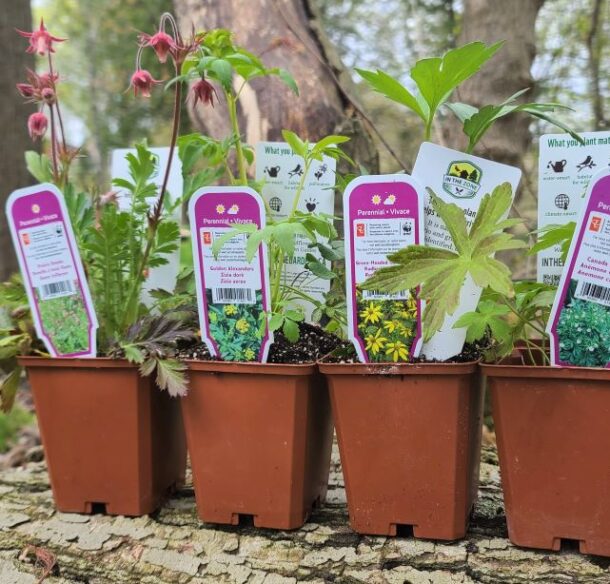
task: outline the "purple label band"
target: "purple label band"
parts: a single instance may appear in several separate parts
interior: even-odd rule
[[[206,187],[197,191],[191,198],[189,204],[189,214],[197,290],[200,326],[202,338],[213,356],[222,357],[222,349],[210,331],[209,312],[202,246],[200,235],[201,229],[227,228],[236,223],[255,225],[259,229],[264,228],[265,224],[264,204],[260,196],[252,189],[245,187]],[[270,295],[269,290],[266,246],[262,243],[259,247],[259,257],[258,268],[260,273],[262,308],[265,312],[270,312]],[[258,361],[265,363],[273,338],[267,324],[257,357]]]
[[[348,307],[348,333],[361,361],[370,362],[367,352],[365,342],[358,329],[358,310],[356,276],[355,237],[354,225],[358,220],[375,219],[414,219],[414,244],[418,245],[423,242],[424,219],[422,191],[418,184],[408,175],[398,174],[360,177],[352,181],[344,193],[344,236],[346,248],[346,296]],[[421,317],[422,301],[416,298],[416,314],[417,321],[415,333],[409,352],[409,357],[417,356],[421,347],[422,333]]]
[[[96,331],[98,324],[81,260],[76,244],[67,209],[62,194],[53,184],[43,184],[13,192],[7,200],[6,213],[13,241],[33,316],[36,331],[53,357],[96,357]],[[22,230],[40,227],[55,222],[60,222],[67,240],[70,261],[75,272],[78,294],[83,303],[88,322],[87,330],[88,346],[81,351],[71,352],[63,352],[55,344],[42,318],[40,301],[35,292],[31,271],[28,265],[24,247],[29,244],[25,234],[19,235]]]
[[[560,355],[560,339],[558,333],[558,327],[562,312],[564,310],[580,249],[587,230],[595,227],[590,225],[589,218],[592,212],[598,215],[606,215],[606,221],[610,220],[610,170],[603,170],[592,177],[586,193],[583,207],[577,225],[577,234],[572,241],[568,255],[567,269],[563,271],[549,320],[547,331],[550,335],[551,347],[551,361],[553,365],[569,367],[578,366],[561,360]],[[610,363],[605,363],[604,368],[610,368]]]

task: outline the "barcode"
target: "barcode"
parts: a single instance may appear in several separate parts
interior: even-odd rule
[[[362,290],[362,298],[366,300],[403,300],[408,298],[408,293],[405,291],[401,291],[394,293],[389,293],[376,290]]]
[[[70,295],[74,293],[74,289],[70,280],[65,280],[67,281],[62,281],[44,284],[39,288],[40,292],[41,299],[45,300],[51,298],[62,296]]]
[[[212,297],[213,303],[222,304],[255,304],[255,299],[254,290],[247,288],[232,288],[222,287],[212,289]]]
[[[587,282],[581,282],[575,294],[576,298],[585,298],[610,307],[610,288]]]

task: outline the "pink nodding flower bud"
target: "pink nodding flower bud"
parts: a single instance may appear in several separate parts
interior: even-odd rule
[[[204,105],[208,104],[214,107],[214,96],[218,102],[218,97],[215,89],[212,84],[205,79],[202,78],[194,84],[192,88],[192,92],[194,96],[194,105],[196,106],[198,101],[201,101]]]
[[[54,42],[62,42],[66,40],[61,38],[55,37],[50,34],[45,27],[42,18],[39,29],[31,32],[22,31],[17,29],[17,32],[22,36],[28,38],[30,44],[26,51],[29,53],[36,53],[41,56],[54,52],[53,45]]]
[[[33,97],[35,93],[35,88],[31,84],[23,83],[19,83],[15,85],[23,98],[29,99]]]
[[[28,120],[28,129],[30,136],[33,140],[37,140],[38,138],[42,138],[46,132],[48,125],[48,120],[44,113],[40,112],[35,113],[31,114]]]
[[[56,99],[55,91],[51,88],[50,87],[46,87],[41,90],[41,96],[44,101],[49,105],[51,105],[55,103]]]
[[[159,31],[153,35],[150,35],[143,33],[139,35],[139,42],[142,47],[150,46],[154,49],[160,62],[165,63],[167,59],[167,55],[176,49],[176,42],[170,35],[162,31]]]
[[[153,85],[161,82],[156,80],[155,80],[147,70],[141,69],[135,71],[131,78],[131,85],[134,89],[134,95],[138,96],[139,92],[144,97],[150,97]]]

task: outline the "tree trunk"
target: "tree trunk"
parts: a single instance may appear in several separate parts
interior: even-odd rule
[[[604,0],[593,0],[589,31],[586,38],[586,44],[588,60],[589,76],[589,82],[593,119],[593,130],[604,130],[610,127],[608,121],[605,117],[604,106],[604,98],[602,93],[600,77],[602,45],[603,47],[601,36],[603,34],[602,25],[604,17],[602,13],[602,8],[604,4]]]
[[[545,0],[465,0],[461,31],[458,40],[459,45],[478,40],[490,43],[505,39],[505,44],[486,66],[475,77],[464,84],[456,96],[459,100],[478,107],[489,104],[497,104],[523,88],[531,88],[519,101],[532,101],[534,97],[534,81],[531,74],[531,67],[536,54],[535,29],[536,17]],[[477,146],[477,153],[494,160],[522,167],[521,162],[531,142],[529,127],[531,118],[519,114],[500,119]],[[461,149],[467,144],[460,130],[452,133],[451,143]]]
[[[34,61],[31,55],[25,53],[27,42],[16,35],[15,28],[28,31],[32,29],[32,18],[29,0],[12,0],[4,3],[0,15],[0,54],[3,60],[3,72],[0,76],[0,127],[3,133],[2,146],[0,154],[0,174],[2,181],[0,192],[0,248],[3,252],[0,256],[0,277],[3,281],[13,272],[18,269],[5,214],[5,203],[8,196],[14,189],[27,186],[33,182],[26,169],[24,157],[24,152],[33,147],[27,131],[27,118],[35,109],[29,105],[24,105],[23,100],[15,88],[15,84],[25,79],[25,66],[33,68]]]
[[[260,79],[252,84],[253,89],[242,93],[239,115],[246,142],[253,144],[262,140],[281,140],[281,129],[289,129],[312,142],[332,133],[348,135],[353,140],[345,149],[369,170],[374,171],[378,168],[378,155],[357,105],[348,94],[352,83],[323,32],[312,0],[261,0],[257,2],[245,2],[241,0],[173,0],[183,30],[190,30],[192,22],[199,29],[228,28],[234,32],[236,43],[261,56],[268,67],[283,67],[294,76],[300,90],[300,98],[295,97],[278,79]],[[226,104],[220,102],[214,110],[200,108],[191,110],[191,116],[197,128],[215,137],[224,137],[230,133]]]

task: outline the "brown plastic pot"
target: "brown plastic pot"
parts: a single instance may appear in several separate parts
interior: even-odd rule
[[[20,364],[25,366],[32,389],[56,507],[63,512],[93,513],[103,511],[112,515],[137,516],[153,512],[173,489],[184,482],[186,463],[186,448],[179,401],[157,388],[151,378],[141,378],[137,367],[125,361],[101,358],[89,359],[53,359],[34,357],[19,358]]]
[[[314,506],[324,501],[327,489],[333,430],[327,389],[324,378],[318,374],[315,365],[291,365],[189,361],[190,388],[182,403],[198,513],[203,521],[213,523],[238,524],[244,516],[252,516],[254,526],[281,529],[294,529],[303,525]]]
[[[559,551],[563,539],[578,540],[581,553],[610,556],[610,465],[607,460],[610,446],[610,369],[532,367],[517,365],[482,365],[491,393],[509,536],[514,545]]]
[[[477,496],[483,407],[483,391],[479,380],[477,363],[448,364],[332,364],[321,362],[318,367],[327,376],[345,481],[351,527],[360,534],[395,535],[405,527],[412,528],[414,537],[447,540],[459,539],[465,535],[471,510]]]

